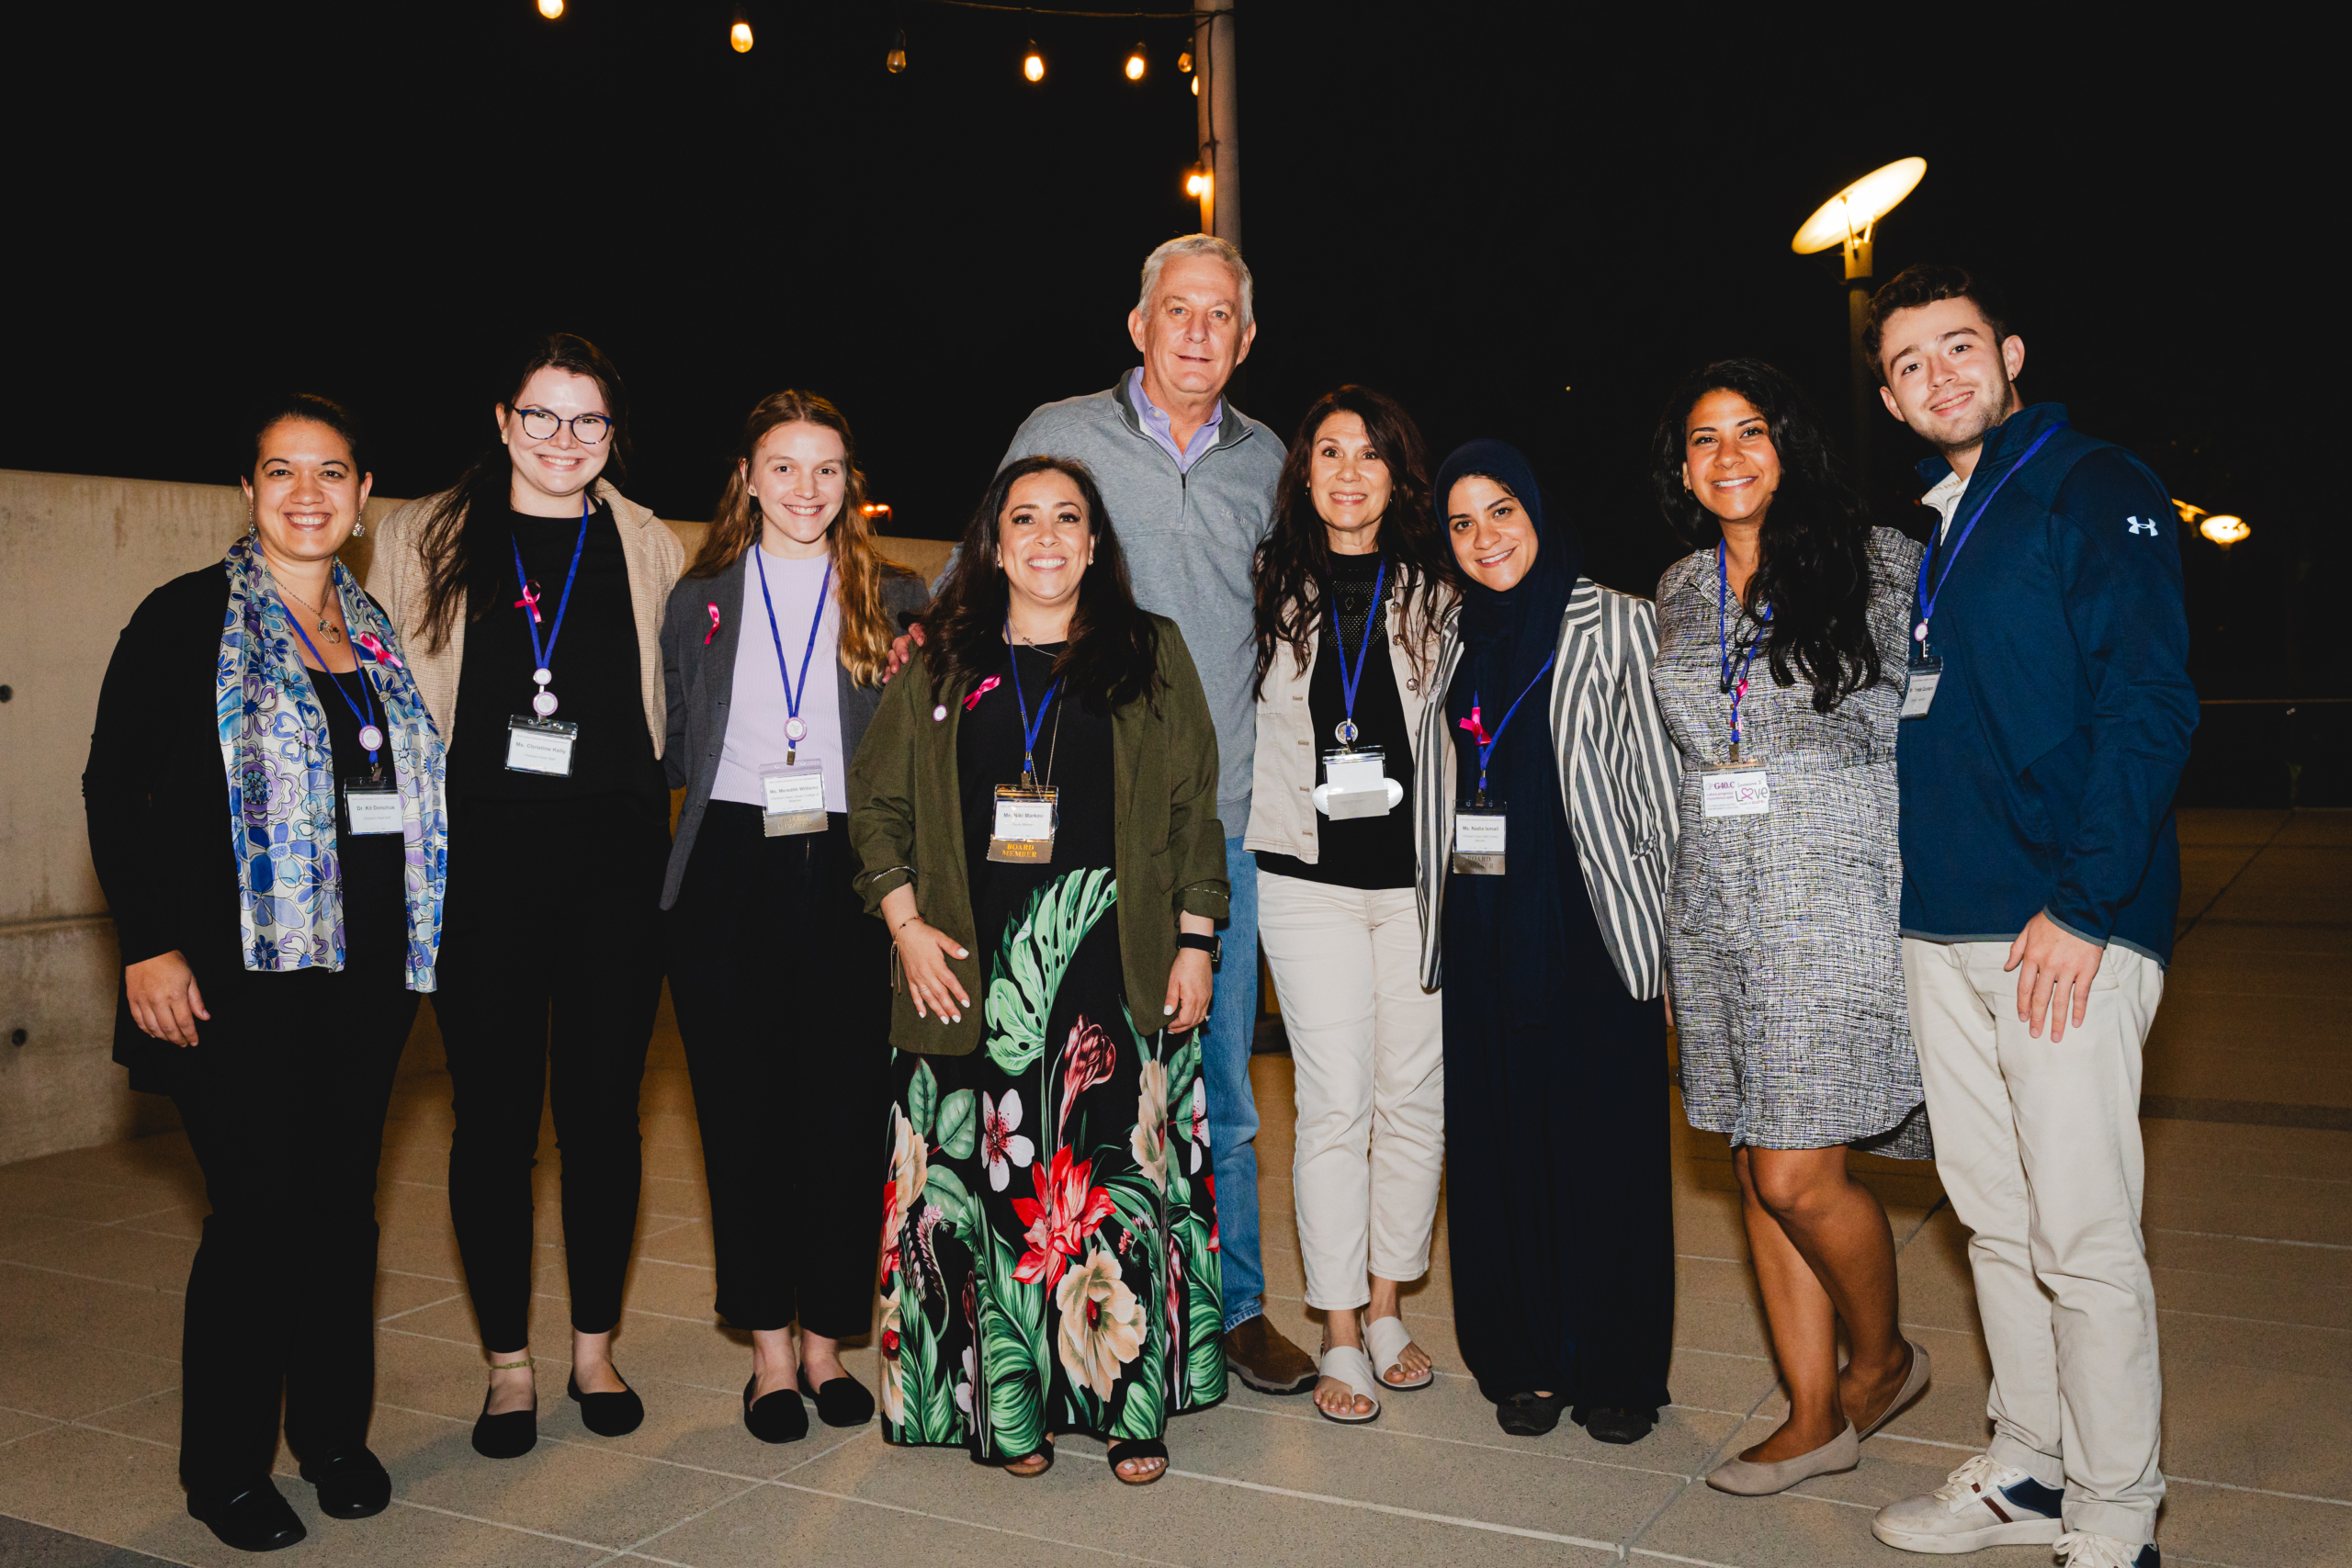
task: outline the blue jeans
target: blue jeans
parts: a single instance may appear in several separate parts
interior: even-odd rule
[[[1216,984],[1211,1014],[1203,1031],[1203,1066],[1219,1233],[1225,1327],[1227,1331],[1262,1314],[1264,1284],[1254,1142],[1260,1124],[1249,1072],[1258,1011],[1258,874],[1254,857],[1238,837],[1225,840],[1231,893],[1229,919],[1220,927],[1224,957]]]

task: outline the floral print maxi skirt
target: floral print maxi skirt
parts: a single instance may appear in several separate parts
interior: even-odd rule
[[[984,1047],[966,1056],[895,1054],[883,1239],[881,1402],[887,1439],[905,1445],[966,1445],[981,1462],[1012,1462],[1039,1450],[1047,1432],[1080,1432],[1113,1441],[1162,1437],[1168,1416],[1216,1404],[1226,1393],[1220,1278],[1198,1036],[1141,1032],[1125,1003],[1112,873],[1077,870],[1041,886],[1005,928],[989,969]]]

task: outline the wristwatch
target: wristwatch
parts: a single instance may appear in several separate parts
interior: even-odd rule
[[[1213,974],[1221,970],[1222,950],[1221,936],[1180,932],[1177,941],[1179,948],[1203,951],[1209,953]]]

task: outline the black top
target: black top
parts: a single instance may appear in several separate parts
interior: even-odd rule
[[[578,571],[549,667],[559,708],[552,717],[580,726],[568,778],[506,770],[508,725],[514,716],[531,716],[537,657],[514,566],[514,545],[539,596],[541,648],[554,630],[581,525],[579,519],[508,514],[503,528],[485,541],[495,553],[469,589],[468,625],[454,734],[449,739],[447,786],[451,797],[535,801],[620,794],[668,804],[668,787],[645,720],[636,615],[617,525],[608,506],[599,503],[588,520]]]
[[[215,724],[215,674],[228,599],[227,573],[216,564],[175,579],[146,597],[122,633],[104,679],[83,786],[93,862],[115,922],[125,966],[176,950],[184,955],[220,1024],[229,1026],[235,988],[284,976],[244,970],[227,780]],[[406,954],[401,837],[356,839],[339,833],[349,963],[354,966],[401,965]],[[119,996],[113,1058],[140,1073],[156,1055],[179,1051],[141,1033]],[[337,771],[367,769],[353,718],[328,690],[322,690]],[[356,694],[356,676],[345,676],[346,689]]]
[[[965,830],[967,878],[977,926],[984,932],[997,930],[1035,890],[1072,869],[1114,866],[1115,817],[1113,726],[1109,716],[1056,694],[1041,723],[1035,751],[1038,782],[1057,787],[1058,816],[1052,861],[1043,865],[987,861],[997,786],[1020,784],[1024,750],[1021,711],[1008,660],[1001,682],[965,715],[958,728],[956,761]],[[1051,665],[1066,644],[1019,647],[1021,689],[1033,720],[1052,681]]]
[[[1333,556],[1330,591],[1336,615],[1323,615],[1308,696],[1318,784],[1322,782],[1322,755],[1339,745],[1335,729],[1347,715],[1337,622],[1351,661],[1360,656],[1363,665],[1352,719],[1360,730],[1355,746],[1384,749],[1385,773],[1406,791],[1398,806],[1380,817],[1320,820],[1318,861],[1314,864],[1271,851],[1255,852],[1260,871],[1329,885],[1367,890],[1408,888],[1415,886],[1415,857],[1410,811],[1413,769],[1410,736],[1387,649],[1386,592],[1395,586],[1400,568],[1391,561],[1379,604],[1374,592],[1383,557]],[[1278,649],[1276,658],[1295,658],[1287,649]]]
[[[407,921],[403,884],[405,870],[404,833],[355,834],[349,831],[348,815],[341,798],[344,784],[372,777],[367,752],[359,741],[360,720],[336,694],[337,687],[365,712],[372,701],[373,720],[380,729],[387,728],[380,695],[371,690],[363,694],[364,671],[341,674],[312,669],[309,674],[328,725],[330,758],[338,781],[337,861],[345,901],[346,968],[379,972],[386,967],[404,968],[407,947]],[[381,781],[397,782],[389,744],[379,751]]]

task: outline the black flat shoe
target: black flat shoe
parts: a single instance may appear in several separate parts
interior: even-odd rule
[[[480,1455],[495,1460],[514,1459],[530,1451],[537,1442],[536,1402],[531,1409],[492,1415],[488,1408],[492,1394],[485,1393],[484,1409],[472,1428],[471,1445]]]
[[[335,1453],[316,1463],[304,1462],[300,1467],[300,1477],[315,1486],[321,1511],[336,1518],[355,1519],[376,1516],[388,1506],[391,1494],[391,1479],[377,1457],[364,1446]]]
[[[1596,1440],[1615,1445],[1630,1445],[1643,1440],[1655,1429],[1657,1411],[1618,1407],[1579,1407],[1571,1413],[1572,1418]]]
[[[763,1443],[779,1444],[805,1438],[809,1429],[807,1409],[797,1388],[780,1388],[755,1399],[756,1374],[747,1382],[743,1394],[743,1421],[747,1429]]]
[[[1524,1392],[1509,1396],[1497,1405],[1497,1420],[1502,1430],[1514,1436],[1541,1437],[1554,1430],[1567,1404],[1565,1397]]]
[[[822,1386],[811,1389],[804,1373],[799,1382],[800,1391],[814,1399],[818,1414],[827,1426],[836,1427],[862,1427],[872,1420],[876,1408],[874,1397],[860,1382],[846,1374],[827,1381]]]
[[[584,1393],[580,1391],[575,1379],[567,1379],[567,1397],[580,1405],[582,1423],[593,1434],[609,1438],[624,1436],[637,1429],[644,1419],[644,1407],[638,1393],[626,1386],[619,1393]]]
[[[204,1523],[220,1541],[235,1550],[251,1552],[269,1551],[289,1547],[304,1540],[307,1532],[301,1521],[270,1481],[264,1482],[222,1497],[201,1497],[191,1492],[187,1504],[189,1515]]]

